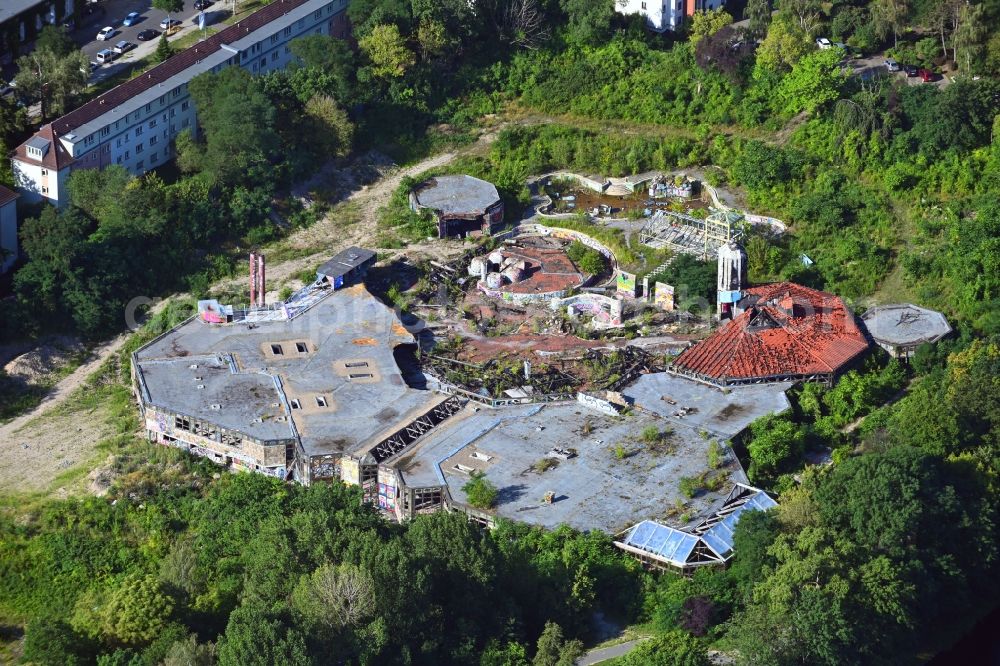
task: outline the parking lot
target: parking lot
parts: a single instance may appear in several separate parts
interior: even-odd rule
[[[886,58],[881,55],[874,55],[864,58],[848,60],[848,64],[851,68],[852,74],[866,81],[883,77],[889,77],[903,81],[908,85],[934,85],[943,88],[950,84],[952,80],[947,76],[936,75],[932,81],[926,83],[918,76],[908,76],[904,71],[889,72],[885,64]]]
[[[124,54],[117,56],[112,63],[101,65],[94,73],[91,80],[95,82],[111,76],[125,65],[156,51],[159,39],[158,35],[147,41],[139,41],[138,34],[146,29],[161,32],[160,22],[168,17],[162,10],[151,8],[149,0],[107,0],[88,6],[94,9],[94,14],[78,16],[76,28],[71,34],[91,62],[96,62],[98,52],[107,49],[113,49],[114,45],[123,40],[138,45]],[[171,41],[197,30],[197,23],[195,19],[199,12],[194,7],[196,0],[185,0],[183,10],[169,17],[181,21],[180,30],[169,37]],[[225,8],[230,5],[224,0],[219,0],[205,10],[207,26],[220,22],[228,12]],[[113,27],[117,32],[110,39],[102,41],[96,39],[98,32],[105,26]],[[130,12],[137,12],[141,15],[132,26],[126,27],[121,23]]]

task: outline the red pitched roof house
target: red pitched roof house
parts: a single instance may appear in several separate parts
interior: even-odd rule
[[[720,385],[748,384],[795,380],[823,381],[829,383],[869,348],[869,341],[842,300],[837,296],[788,282],[757,286],[743,290],[743,296],[734,309],[734,318],[712,335],[681,353],[671,365],[675,372]]]

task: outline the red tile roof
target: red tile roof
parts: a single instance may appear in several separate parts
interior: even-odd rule
[[[3,186],[0,186],[0,206],[6,205],[8,203],[17,199],[19,195],[15,192]]]
[[[20,161],[43,166],[51,169],[58,170],[69,165],[75,160],[59,141],[55,141],[55,134],[50,123],[41,127],[32,138],[42,138],[49,142],[49,147],[41,160],[28,156],[27,151],[27,145],[31,138],[17,147],[14,152],[14,158]]]
[[[753,379],[835,374],[868,348],[868,341],[841,299],[831,294],[786,282],[754,287],[746,290],[740,304],[746,310],[706,339],[681,353],[672,363],[675,370],[725,384]]]
[[[51,140],[56,136],[68,133],[100,116],[133,97],[152,88],[185,70],[220,49],[222,45],[234,42],[286,14],[309,0],[274,0],[271,4],[193,46],[186,49],[146,72],[110,90],[57,119],[40,130],[36,135]],[[55,156],[51,150],[41,162],[33,158],[27,158],[23,143],[16,151],[16,159],[53,168],[61,168],[69,163],[64,161],[64,157],[72,160],[64,150],[62,156]],[[41,134],[47,129],[48,135]]]

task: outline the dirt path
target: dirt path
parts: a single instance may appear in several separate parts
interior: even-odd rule
[[[122,348],[131,333],[123,333],[95,348],[91,353],[90,359],[79,367],[69,375],[57,383],[46,397],[32,410],[14,419],[0,427],[0,452],[4,452],[8,446],[15,438],[15,434],[32,420],[46,413],[64,402],[66,398],[84,383],[89,375],[96,371],[105,360]]]

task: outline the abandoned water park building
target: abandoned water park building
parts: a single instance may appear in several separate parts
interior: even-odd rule
[[[444,508],[460,510],[485,523],[503,517],[547,527],[563,525],[612,533],[655,516],[682,499],[678,478],[705,474],[707,436],[728,440],[761,415],[788,409],[787,384],[739,387],[725,391],[663,371],[642,375],[621,390],[620,400],[635,407],[627,417],[618,414],[619,407],[598,396],[570,393],[552,401],[540,395],[485,404],[453,390],[409,362],[415,340],[393,311],[357,283],[375,256],[355,247],[320,267],[315,281],[282,303],[241,309],[203,301],[198,314],[133,353],[133,384],[149,440],[181,449],[236,470],[247,470],[305,484],[338,480],[361,487],[365,499],[401,520]],[[500,487],[502,498],[492,511],[470,507],[464,488],[472,473],[483,471]],[[721,487],[690,501],[694,514],[709,519],[726,497]],[[654,427],[669,434],[668,454],[636,447],[644,430]],[[748,481],[736,457],[729,452],[717,473],[727,486]],[[620,460],[612,452],[620,441],[636,449]],[[542,473],[536,470],[539,461],[548,461]],[[684,406],[685,418],[678,416],[678,403]]]

